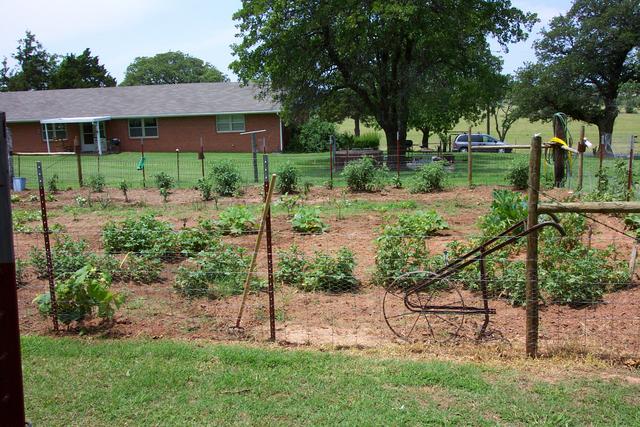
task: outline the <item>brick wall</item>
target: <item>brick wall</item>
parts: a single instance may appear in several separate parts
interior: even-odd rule
[[[242,135],[238,132],[228,133],[220,133],[216,132],[215,116],[196,116],[194,117],[180,117],[158,118],[158,138],[144,138],[144,147],[146,152],[171,152],[178,148],[182,151],[199,151],[201,136],[204,143],[205,151],[212,152],[251,152],[250,135]],[[262,138],[265,138],[267,152],[280,151],[280,120],[277,114],[251,114],[245,116],[245,131],[260,130],[264,129],[267,131],[257,135],[258,147],[262,151]],[[8,125],[12,132],[15,152],[46,152],[46,144],[42,141],[39,123],[14,123]],[[140,138],[130,138],[128,132],[128,119],[115,119],[105,123],[107,138],[120,138],[122,151],[140,151]],[[68,144],[72,144],[74,138],[79,136],[80,129],[79,124],[67,124],[67,132]],[[51,151],[64,151],[62,142],[51,143]]]

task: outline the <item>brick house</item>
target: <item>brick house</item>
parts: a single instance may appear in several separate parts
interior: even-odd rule
[[[7,124],[13,139],[13,151],[18,152],[72,152],[76,141],[83,152],[138,151],[143,140],[145,151],[153,152],[174,151],[177,147],[182,151],[199,151],[201,140],[206,151],[229,152],[251,152],[251,137],[241,133],[262,130],[266,131],[257,135],[258,146],[262,150],[263,140],[268,152],[281,151],[286,143],[286,135],[280,115],[280,105],[271,101],[256,98],[257,91],[254,87],[225,82],[164,85],[13,92],[0,93],[0,111],[6,111]]]

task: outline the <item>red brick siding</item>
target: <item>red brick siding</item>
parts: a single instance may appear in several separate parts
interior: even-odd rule
[[[158,127],[158,138],[145,138],[144,151],[153,152],[171,152],[178,148],[182,151],[198,151],[200,147],[200,138],[202,137],[206,152],[246,152],[251,151],[250,136],[237,133],[216,133],[215,116],[195,116],[193,117],[163,117],[157,119]],[[265,129],[266,131],[257,135],[259,149],[262,150],[262,138],[265,137],[267,152],[280,151],[280,120],[277,114],[250,114],[245,116],[245,131],[260,130]],[[46,152],[46,144],[41,140],[39,123],[8,124],[12,132],[15,152]],[[140,147],[140,139],[128,137],[128,119],[115,119],[105,123],[107,138],[120,138],[122,151],[138,151]],[[67,124],[67,133],[69,141],[73,141],[74,136],[79,138],[79,124]],[[52,143],[51,147],[52,151],[64,151],[61,143]]]

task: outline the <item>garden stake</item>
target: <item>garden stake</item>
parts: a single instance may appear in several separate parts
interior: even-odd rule
[[[269,309],[270,331],[270,341],[276,341],[275,326],[275,311],[274,288],[273,263],[272,233],[271,224],[271,217],[270,210],[268,208],[266,218],[266,236],[267,252],[268,274],[268,291]],[[269,159],[266,153],[263,156],[264,178],[265,205],[271,201],[267,201],[267,196],[271,190],[271,186],[268,180],[269,172]]]
[[[57,333],[59,329],[57,311],[57,302],[55,290],[55,283],[53,275],[53,269],[51,252],[49,231],[46,207],[43,173],[41,161],[37,161],[37,170],[41,211],[45,249],[49,287],[51,308],[51,315],[54,329]]]
[[[538,299],[538,235],[536,230],[527,236],[526,267],[526,354],[530,357],[537,357],[538,351],[538,332],[539,328]],[[538,206],[540,183],[541,145],[541,136],[535,135],[532,139],[531,143],[529,173],[528,208],[527,229],[531,229],[538,224]]]
[[[78,177],[79,187],[82,188],[83,184],[82,163],[81,162],[81,147],[79,141],[77,137],[75,137],[74,140],[74,150],[76,155],[77,167],[77,171]]]
[[[252,159],[253,163],[254,181],[256,183],[260,182],[259,181],[258,167],[257,160],[257,149],[256,134],[252,132],[251,137]]]
[[[0,112],[0,233],[3,237],[0,241],[0,412],[2,419],[0,423],[9,426],[25,426],[24,396],[21,359],[15,260],[10,197],[8,151],[6,140],[5,113]]]
[[[578,157],[579,162],[578,173],[578,182],[576,187],[576,191],[581,191],[583,186],[584,164],[584,152],[586,151],[585,138],[585,126],[581,126],[580,137],[578,145],[579,159]]]
[[[276,176],[274,173],[269,184],[269,189],[266,197],[264,206],[257,238],[254,248],[253,254],[249,269],[245,280],[243,294],[240,308],[236,324],[229,329],[242,330],[240,325],[249,289],[250,280],[254,270],[261,241],[265,228],[267,215],[270,210],[270,203],[275,186]]]
[[[334,158],[334,148],[335,144],[334,140],[334,136],[333,135],[329,137],[330,153],[330,185],[332,189],[333,187],[333,170],[334,166],[333,162]]]

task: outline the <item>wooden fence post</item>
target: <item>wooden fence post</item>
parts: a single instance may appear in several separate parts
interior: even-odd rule
[[[0,423],[9,426],[25,426],[24,396],[21,357],[15,260],[10,195],[8,155],[8,147],[6,141],[5,113],[0,111],[0,234],[2,238],[0,242],[0,412],[2,419]]]
[[[526,275],[526,354],[530,357],[536,357],[538,350],[538,328],[539,324],[538,309],[538,233],[535,231],[528,235],[527,240]],[[528,205],[528,217],[526,226],[530,229],[538,223],[538,206],[540,182],[541,147],[542,141],[541,136],[537,135],[532,138],[530,155],[529,176]]]
[[[467,149],[468,153],[467,152],[468,158],[468,185],[470,188],[473,187],[472,166],[472,129],[470,126],[468,133],[468,145]]]

